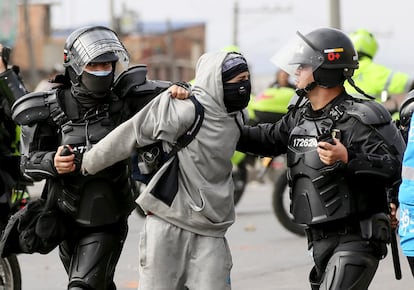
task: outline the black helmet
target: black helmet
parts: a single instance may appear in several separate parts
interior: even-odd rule
[[[414,89],[407,94],[407,95],[405,99],[402,103],[399,112],[400,126],[405,127],[409,127],[411,119],[412,114],[414,110]]]
[[[304,37],[304,41],[306,41],[310,47],[317,51],[322,55],[324,59],[320,67],[328,69],[353,69],[353,70],[358,68],[358,56],[352,42],[348,36],[340,30],[332,28],[320,28],[309,33]]]
[[[342,83],[346,78],[350,78],[358,67],[358,56],[352,42],[348,36],[340,30],[332,28],[319,28],[303,36],[300,32],[296,33],[296,38],[293,43],[280,51],[271,59],[276,65],[289,73],[289,74],[294,75],[299,65],[307,65],[312,67],[314,74],[314,78],[317,84],[321,86],[332,87]]]
[[[81,75],[86,65],[91,62],[120,62],[124,69],[127,69],[129,64],[129,58],[128,53],[115,32],[108,28],[103,26],[89,26],[80,28],[71,33],[65,42],[64,51],[64,60],[63,64],[65,68],[71,67],[77,76]]]

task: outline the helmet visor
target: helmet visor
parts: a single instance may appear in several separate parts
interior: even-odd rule
[[[112,56],[111,60],[120,62],[124,70],[128,68],[129,62],[129,58],[128,54],[116,35],[110,30],[97,29],[88,31],[80,35],[73,43],[73,44],[66,53],[67,63],[66,61],[65,66],[71,66],[78,76],[82,73],[85,67],[90,62],[98,60],[100,56]]]
[[[312,46],[312,45],[301,33],[297,31],[295,37],[292,39],[283,47],[271,58],[271,62],[288,73],[292,76],[294,76],[298,68],[302,66],[308,66],[312,68],[312,71],[314,71],[323,64],[324,60],[322,53]]]

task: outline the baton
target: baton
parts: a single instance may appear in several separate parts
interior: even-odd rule
[[[392,230],[391,237],[391,243],[390,243],[392,254],[393,264],[394,268],[394,272],[396,280],[400,280],[402,277],[401,267],[400,263],[398,247],[397,241],[396,234],[395,230]]]

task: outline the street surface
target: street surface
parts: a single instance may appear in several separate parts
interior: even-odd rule
[[[261,184],[253,180],[248,185],[245,193],[236,208],[237,218],[236,222],[230,229],[227,236],[233,257],[232,282],[232,290],[273,290],[278,289],[295,290],[310,289],[308,282],[308,273],[313,264],[307,252],[306,239],[290,233],[279,224],[273,213],[271,205],[271,198],[272,186],[268,182]],[[47,255],[20,255],[19,260],[21,265],[23,285],[22,290],[66,290],[67,278],[59,259],[57,249]],[[118,290],[137,289],[139,281],[138,272],[138,248],[139,232],[145,220],[134,212],[129,219],[130,229],[117,269],[115,278]],[[414,280],[410,272],[406,259],[400,254],[403,278],[399,281],[395,280],[391,255],[381,262],[379,268],[370,288],[374,290],[405,290],[414,289]],[[39,187],[35,187],[31,192],[36,194]]]

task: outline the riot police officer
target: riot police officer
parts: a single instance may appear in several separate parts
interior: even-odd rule
[[[8,66],[11,49],[0,44],[0,228],[2,229],[12,211],[12,191],[14,187],[17,191],[22,177],[19,170],[19,165],[20,155],[18,146],[19,138],[19,128],[12,119],[11,110],[14,101],[23,95],[28,93],[19,75],[19,71],[17,66]]]
[[[65,232],[69,233],[59,245],[60,258],[69,276],[68,289],[117,289],[113,280],[115,270],[127,233],[127,217],[135,206],[134,200],[136,197],[131,190],[129,160],[121,161],[93,176],[84,176],[79,173],[70,173],[65,166],[68,160],[72,160],[101,139],[119,124],[128,118],[161,91],[170,86],[170,82],[152,81],[146,79],[146,69],[143,65],[128,68],[129,60],[128,54],[114,30],[101,26],[79,28],[69,35],[64,46],[64,74],[57,77],[55,81],[62,85],[50,91],[30,93],[17,101],[13,107],[13,118],[22,125],[22,154],[21,169],[25,175],[35,181],[46,179],[47,197],[44,193],[41,197],[55,202],[64,222]],[[61,144],[70,144],[69,152],[63,152]]]
[[[343,85],[346,79],[353,84],[352,77],[354,70],[358,68],[358,57],[353,45],[348,36],[339,30],[331,28],[320,28],[303,35],[298,31],[294,40],[272,58],[273,62],[296,78],[296,92],[299,97],[296,103],[281,120],[273,124],[262,124],[252,127],[244,126],[237,150],[265,156],[275,156],[287,153],[288,177],[291,188],[291,212],[296,222],[307,225],[308,245],[313,254],[314,264],[309,277],[312,289],[367,289],[373,278],[379,263],[386,255],[391,232],[390,216],[395,220],[395,215],[388,215],[387,192],[396,192],[400,179],[401,159],[405,146],[401,135],[394,124],[388,111],[379,103],[369,100],[355,99],[346,92]]]

